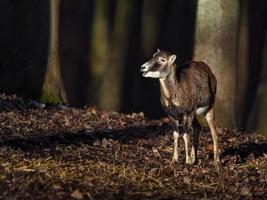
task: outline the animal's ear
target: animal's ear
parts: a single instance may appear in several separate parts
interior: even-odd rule
[[[175,62],[176,58],[176,55],[174,54],[172,54],[169,59],[170,65],[171,65]]]
[[[161,51],[158,49],[157,50],[153,55],[153,57],[159,52]]]

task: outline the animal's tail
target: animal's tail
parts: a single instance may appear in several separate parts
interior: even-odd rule
[[[217,88],[217,81],[214,75],[213,74],[212,72],[211,75],[209,78],[209,85],[211,93],[212,98],[211,101],[211,105],[214,105],[215,101],[215,99]]]

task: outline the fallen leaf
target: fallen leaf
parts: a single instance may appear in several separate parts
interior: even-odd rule
[[[83,199],[83,195],[79,190],[75,190],[75,191],[71,193],[71,197],[72,197],[79,200]]]
[[[250,193],[250,192],[249,188],[248,188],[244,186],[241,188],[241,194],[245,196],[249,195]]]

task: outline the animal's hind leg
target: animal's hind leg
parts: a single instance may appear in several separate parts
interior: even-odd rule
[[[201,128],[201,127],[197,119],[195,117],[193,120],[193,130],[191,130],[193,133],[193,143],[191,153],[192,164],[193,162],[194,164],[197,159],[197,154],[199,143],[199,139]]]
[[[190,136],[190,135],[192,131],[192,122],[194,117],[194,113],[193,112],[191,113],[187,114],[189,115],[184,115],[183,121],[184,123],[183,125],[184,133],[183,137],[185,146],[186,159],[186,163],[188,164],[192,164],[193,162],[193,161],[189,153]]]
[[[212,136],[214,149],[214,162],[215,162],[219,163],[220,161],[219,157],[218,142],[218,137],[216,129],[214,124],[215,116],[214,108],[211,108],[207,113],[205,117],[206,117],[208,124],[209,125]]]

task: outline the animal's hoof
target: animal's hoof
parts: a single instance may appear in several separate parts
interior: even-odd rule
[[[196,163],[196,159],[195,155],[191,155],[191,160],[190,158],[191,163],[189,164],[195,164]]]
[[[188,164],[192,164],[192,165],[196,163],[196,159],[191,159],[191,162]]]
[[[171,163],[171,165],[176,164],[174,163],[178,163],[178,157],[173,157]]]
[[[190,164],[190,165],[194,164],[195,160],[194,161],[191,157],[187,157],[186,160],[186,164]]]
[[[191,165],[193,165],[195,163],[191,161],[186,161],[186,164]]]
[[[218,163],[220,163],[220,159],[221,158],[218,157],[214,158],[214,163],[220,164]]]
[[[216,152],[214,155],[214,162],[216,163],[220,163],[220,158],[218,153]]]

